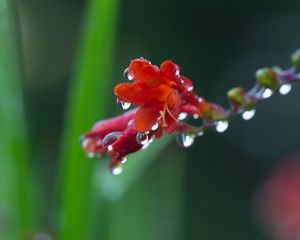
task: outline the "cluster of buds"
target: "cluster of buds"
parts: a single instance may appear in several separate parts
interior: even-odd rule
[[[186,77],[181,75],[179,66],[169,60],[163,62],[159,67],[151,64],[151,62],[143,58],[133,59],[124,72],[124,76],[130,82],[118,84],[114,90],[118,105],[126,112],[116,117],[100,121],[95,124],[90,132],[84,134],[81,139],[82,147],[89,157],[97,156],[110,155],[109,167],[115,175],[122,172],[122,165],[126,160],[127,155],[145,148],[155,139],[159,138],[165,133],[169,134],[175,132],[177,136],[178,143],[184,147],[190,147],[197,136],[202,136],[205,131],[213,127],[219,132],[225,131],[228,126],[228,121],[237,116],[241,115],[243,119],[248,120],[254,116],[256,106],[258,102],[271,96],[274,91],[278,91],[282,94],[287,94],[291,89],[291,82],[299,79],[298,71],[300,67],[300,52],[298,51],[291,57],[295,67],[284,71],[276,67],[272,68],[264,68],[257,71],[256,75],[257,81],[254,87],[247,92],[241,87],[234,88],[228,91],[227,95],[230,103],[230,109],[225,109],[219,105],[207,101],[193,92],[193,83]],[[184,122],[188,116],[197,119],[202,119],[200,126],[194,126]],[[129,111],[131,105],[138,106]]]

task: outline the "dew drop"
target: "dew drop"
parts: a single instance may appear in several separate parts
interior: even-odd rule
[[[118,138],[121,134],[121,132],[113,132],[109,133],[104,137],[102,141],[103,143],[103,145],[108,145],[112,143],[118,139]]]
[[[89,138],[85,138],[87,137],[84,136],[80,137],[80,144],[83,149],[88,149],[91,144],[91,139]]]
[[[217,132],[221,133],[227,130],[229,123],[228,125],[228,121],[224,120],[226,121],[219,121],[215,123],[215,128]]]
[[[179,120],[183,120],[187,118],[188,114],[184,112],[181,112],[178,117]]]
[[[178,77],[180,73],[180,72],[178,67],[175,67],[175,76]]]
[[[148,142],[144,144],[141,149],[143,150],[149,147],[150,145],[153,141],[153,137],[151,138],[147,141]]]
[[[244,111],[242,114],[242,118],[245,120],[249,120],[253,118],[256,112],[256,110],[255,109],[251,109],[251,110]]]
[[[198,135],[199,137],[204,135],[204,131],[200,131],[197,133],[197,137]]]
[[[265,100],[266,99],[272,96],[273,95],[273,91],[271,89],[267,88],[263,91],[262,96]]]
[[[201,103],[205,102],[204,98],[200,97],[198,97],[198,102]]]
[[[279,89],[279,93],[282,95],[286,95],[291,91],[292,87],[293,86],[289,83],[285,83],[287,84],[283,84]]]
[[[127,162],[127,160],[124,156],[121,161],[122,165],[123,164]]]
[[[193,86],[189,86],[187,89],[188,91],[192,91],[193,90]]]
[[[188,148],[186,147],[188,147],[192,146],[194,142],[195,136],[194,134],[182,133],[176,135],[176,140],[180,146]]]
[[[147,143],[149,139],[148,135],[146,134],[148,133],[143,132],[139,132],[139,134],[138,132],[136,136],[136,140],[139,144],[143,145]]]
[[[87,155],[89,158],[94,158],[95,157],[95,153],[91,152],[88,152]]]
[[[193,117],[193,119],[197,120],[199,117],[199,115],[198,114],[194,114]]]
[[[151,128],[152,131],[154,131],[158,129],[159,125],[158,123],[155,123]]]
[[[121,174],[123,170],[123,167],[121,162],[120,162],[115,165],[117,166],[114,166],[111,170],[112,175],[116,176],[117,175]]]
[[[132,81],[134,77],[133,73],[132,72],[130,73],[128,68],[125,69],[123,74],[126,79],[130,81]]]
[[[127,125],[128,127],[132,125],[134,123],[134,119],[132,119],[128,121]]]
[[[108,151],[112,151],[113,149],[112,145],[109,145],[107,148]]]
[[[131,105],[130,103],[123,101],[122,101],[118,99],[117,98],[117,103],[119,107],[123,110],[127,110]]]

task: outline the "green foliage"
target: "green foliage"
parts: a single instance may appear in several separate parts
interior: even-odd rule
[[[106,108],[107,91],[110,87],[112,68],[114,39],[116,24],[118,4],[118,0],[91,0],[87,9],[86,21],[84,22],[77,61],[69,96],[68,109],[65,125],[66,127],[63,139],[63,144],[61,162],[62,165],[61,178],[58,183],[61,187],[60,191],[61,197],[61,224],[60,239],[84,239],[89,231],[89,224],[88,217],[91,188],[91,175],[94,162],[86,159],[79,146],[79,136],[85,131],[90,128],[96,119],[105,118]]]
[[[18,39],[14,11],[12,1],[8,0],[4,0],[0,2],[0,34],[1,38],[0,45],[0,122],[1,129],[0,140],[0,150],[1,154],[0,171],[0,239],[7,240],[21,239],[21,236],[32,230],[34,222],[35,213],[32,207],[34,205],[33,200],[33,194],[31,186],[32,182],[31,175],[28,171],[28,138],[26,132],[22,93]]]

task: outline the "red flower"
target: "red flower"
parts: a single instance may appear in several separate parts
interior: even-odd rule
[[[82,146],[87,153],[91,156],[96,154],[101,155],[108,154],[112,156],[108,167],[113,169],[118,166],[123,162],[126,155],[133,152],[140,150],[147,141],[155,138],[159,138],[164,132],[171,133],[175,131],[180,133],[195,132],[195,127],[180,122],[182,119],[182,114],[205,118],[208,122],[223,115],[225,110],[215,104],[209,103],[192,92],[193,88],[192,82],[187,78],[180,75],[180,68],[176,64],[169,60],[163,62],[159,68],[143,58],[139,58],[131,61],[129,67],[125,70],[125,74],[128,80],[133,80],[132,83],[122,83],[116,86],[114,90],[119,102],[125,106],[128,102],[139,107],[117,117],[99,122],[92,128],[91,132],[85,134],[82,139]],[[121,172],[118,169],[117,173]]]
[[[116,86],[114,90],[116,96],[122,101],[128,102],[138,106],[139,108],[134,118],[134,128],[139,132],[145,132],[151,130],[152,127],[158,124],[167,132],[171,133],[174,129],[178,120],[178,116],[183,105],[184,105],[183,96],[193,88],[191,81],[186,78],[179,75],[180,70],[178,66],[169,60],[162,63],[160,68],[154,66],[148,61],[142,58],[132,61],[127,70],[129,75],[133,78],[133,83],[123,83]]]

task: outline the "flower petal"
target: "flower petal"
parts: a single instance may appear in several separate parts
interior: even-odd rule
[[[147,84],[143,83],[131,84],[127,83],[123,83],[117,85],[114,90],[115,95],[121,100],[124,101],[129,102],[135,105],[140,105],[150,104],[150,103],[154,105],[166,101],[166,100],[170,93],[170,88],[165,85],[161,85],[157,87],[149,87]]]
[[[175,64],[175,63],[170,60],[166,60],[160,65],[160,69],[163,75],[168,78],[172,79],[172,80],[179,76],[180,70],[179,66]]]
[[[157,66],[151,65],[151,63],[145,59],[141,58],[136,59],[132,60],[128,68],[128,70],[132,73],[134,81],[134,82],[138,83],[139,82],[146,82],[150,80],[148,79],[159,79],[160,77],[160,72]]]
[[[144,106],[140,107],[136,113],[134,121],[134,126],[137,132],[145,132],[150,130],[153,125],[155,125],[155,124],[160,116],[160,111],[162,108],[161,104],[160,106],[153,105],[155,106]]]

